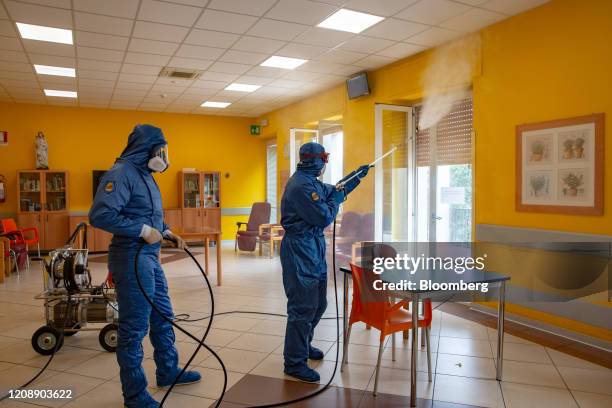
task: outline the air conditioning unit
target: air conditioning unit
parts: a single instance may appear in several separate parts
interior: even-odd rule
[[[198,70],[169,67],[163,67],[158,76],[163,77],[179,79],[188,80],[194,80],[200,77],[203,72],[204,71]]]

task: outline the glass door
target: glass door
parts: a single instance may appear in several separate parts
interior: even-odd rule
[[[46,211],[66,211],[66,173],[62,172],[47,172],[45,175],[46,182],[45,187],[45,195]]]
[[[290,130],[290,176],[295,172],[297,164],[299,161],[299,151],[301,146],[306,143],[311,142],[318,142],[319,138],[319,130],[308,129],[292,128]]]
[[[472,121],[472,99],[466,99],[455,102],[450,112],[434,125],[426,129],[417,129],[416,134],[416,208],[417,220],[416,237],[417,241],[442,242],[470,242],[472,238],[472,140],[473,136]],[[421,113],[421,107],[417,107],[415,112],[417,123]]]
[[[413,182],[414,149],[413,144],[413,108],[405,106],[377,104],[375,108],[375,157],[379,157],[390,150],[395,149],[394,153],[383,160],[375,169],[375,240],[381,242],[414,241],[413,210],[414,206]]]
[[[183,208],[201,208],[200,178],[199,173],[195,172],[183,172]]]

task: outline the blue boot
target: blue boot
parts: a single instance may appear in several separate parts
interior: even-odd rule
[[[161,405],[145,390],[136,396],[128,399],[124,401],[124,406],[127,408],[157,408]]]
[[[322,360],[324,357],[324,352],[321,350],[315,347],[310,346],[309,350],[309,354],[308,358],[314,360]]]
[[[176,383],[176,385],[186,385],[196,383],[201,381],[201,374],[196,371],[185,371]],[[158,376],[157,381],[157,385],[159,388],[163,388],[171,386],[174,380],[180,371],[178,371],[175,375],[166,377],[161,379]]]
[[[305,365],[304,366],[290,367],[285,367],[284,373],[299,380],[300,381],[308,383],[318,383],[320,380],[320,375],[314,370]]]

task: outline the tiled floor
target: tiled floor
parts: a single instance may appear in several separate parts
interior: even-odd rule
[[[612,370],[512,335],[505,336],[504,382],[495,381],[496,332],[492,329],[449,313],[435,310],[431,341],[432,350],[433,382],[428,382],[425,349],[419,351],[418,374],[419,407],[440,408],[479,407],[537,408],[554,407],[606,408],[612,406]],[[219,354],[229,371],[226,407],[239,407],[292,398],[313,390],[317,387],[291,381],[282,373],[282,353],[285,322],[283,317],[248,314],[230,314],[216,317],[207,342]],[[397,335],[395,362],[391,358],[391,341],[385,344],[379,381],[379,396],[371,397],[378,347],[378,332],[358,324],[353,329],[349,351],[349,364],[332,382],[333,388],[299,406],[320,407],[337,406],[384,407],[407,406],[410,378],[410,343]],[[76,399],[69,401],[2,401],[0,406],[17,407],[47,406],[88,407],[121,407],[122,400],[115,355],[101,350],[96,332],[82,332],[65,340],[65,344],[44,373],[30,388],[72,388]],[[30,336],[43,322],[42,302],[32,297],[41,290],[40,267],[33,263],[31,270],[9,277],[0,287],[0,389],[2,394],[33,376],[47,360],[34,352],[30,344]],[[224,286],[214,288],[217,313],[236,310],[284,313],[285,301],[278,258],[272,259],[249,254],[235,255],[230,245],[223,248]],[[194,318],[205,316],[210,306],[202,278],[188,259],[168,251],[163,258],[176,313],[188,313]],[[194,361],[204,378],[201,383],[177,388],[164,406],[170,407],[207,407],[214,403],[221,390],[223,380],[218,362],[209,352],[202,350]],[[326,352],[325,360],[312,363],[325,382],[332,376],[337,348],[335,319],[322,321],[315,334],[315,344]],[[196,346],[187,336],[177,332],[177,344],[182,361],[186,361]],[[145,340],[145,370],[149,379],[154,380],[154,367],[151,344]],[[103,258],[91,263],[94,280],[100,282],[107,273]],[[183,323],[195,335],[202,336],[206,321]],[[330,304],[326,316],[333,317],[333,293],[330,285]],[[164,392],[151,387],[151,393],[160,401]]]

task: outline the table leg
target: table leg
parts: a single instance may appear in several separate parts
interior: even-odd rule
[[[411,338],[412,342],[411,357],[411,381],[410,404],[411,407],[416,407],[417,391],[417,374],[418,352],[418,311],[419,293],[412,293],[412,323]]]
[[[504,334],[505,306],[505,288],[506,282],[502,281],[500,285],[499,292],[498,316],[497,329],[497,369],[496,378],[499,382],[502,380],[503,360]]]
[[[342,361],[344,361],[344,356],[346,355],[347,345],[347,341],[348,321],[348,274],[343,272],[343,315],[342,319],[343,329],[343,357]]]
[[[216,258],[217,280],[217,286],[221,286],[222,284],[222,272],[221,251],[221,234],[216,234]]]
[[[210,241],[208,237],[207,236],[204,240],[204,249],[205,267],[205,271],[207,275],[210,275],[209,266],[209,247]]]

